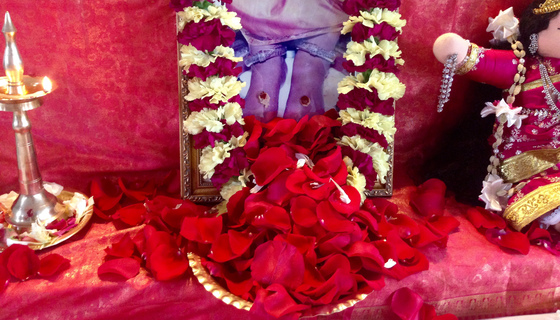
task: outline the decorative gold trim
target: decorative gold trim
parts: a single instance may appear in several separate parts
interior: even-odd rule
[[[522,87],[521,92],[525,91],[535,89],[544,87],[541,79],[539,79],[528,83],[523,84]],[[552,76],[550,76],[551,79],[553,83],[560,82],[560,74]]]
[[[538,15],[543,14],[545,14],[553,12],[560,10],[560,0],[546,0],[544,3],[540,4],[538,8],[533,9],[533,13]]]
[[[515,183],[529,178],[536,174],[537,174],[554,166],[560,162],[560,149],[541,149],[537,150],[532,150],[512,157],[505,160],[500,167],[501,175],[506,182]]]
[[[207,271],[202,264],[201,258],[197,255],[189,252],[187,255],[189,261],[189,265],[200,284],[215,297],[225,303],[233,306],[238,309],[249,311],[253,304],[233,294],[217,283]],[[367,294],[360,293],[345,299],[336,304],[315,307],[304,311],[300,318],[314,317],[320,315],[328,315],[342,311],[353,306],[367,297]]]
[[[548,185],[540,187],[519,200],[507,208],[504,214],[504,218],[509,221],[513,228],[519,231],[536,219],[550,211],[560,206],[560,183],[553,183]]]
[[[468,48],[467,56],[459,68],[457,68],[456,74],[459,75],[463,75],[472,70],[479,60],[480,50],[479,46],[473,43],[470,43],[469,50]]]

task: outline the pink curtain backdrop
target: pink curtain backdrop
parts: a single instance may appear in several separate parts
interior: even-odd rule
[[[49,75],[58,85],[58,89],[46,98],[44,106],[29,112],[40,166],[45,180],[59,183],[70,188],[85,190],[92,177],[111,175],[149,176],[179,168],[179,128],[175,28],[175,17],[166,0],[63,0],[59,1],[1,0],[0,15],[9,10],[17,30],[17,41],[28,75]],[[450,312],[467,319],[492,316],[555,311],[558,298],[559,266],[554,257],[540,248],[532,248],[528,256],[509,254],[488,243],[461,215],[466,207],[450,200],[447,210],[461,221],[459,231],[451,235],[447,250],[428,250],[430,270],[399,281],[388,280],[385,288],[351,309],[327,319],[388,319],[388,297],[397,287],[408,286],[437,308],[438,314]],[[115,231],[111,224],[94,223],[74,241],[43,253],[59,253],[71,260],[71,269],[51,279],[11,283],[0,298],[0,318],[83,319],[155,318],[162,319],[251,319],[248,314],[223,304],[206,292],[192,277],[170,282],[157,282],[144,273],[126,282],[100,281],[96,272],[104,256],[103,249],[127,231]],[[397,189],[393,199],[404,212],[411,212],[408,204],[410,177],[417,178],[420,166],[438,152],[446,134],[464,118],[473,92],[470,83],[463,79],[455,81],[452,100],[441,115],[435,112],[442,67],[432,56],[431,46],[438,34],[453,31],[484,46],[491,37],[485,31],[487,18],[512,5],[518,15],[529,0],[475,0],[435,1],[403,0],[401,12],[408,22],[399,41],[406,63],[400,75],[407,88],[407,95],[397,104],[396,177]],[[10,113],[1,112],[0,120],[0,194],[17,189],[17,167]]]
[[[175,17],[166,0],[134,1],[59,1],[3,0],[0,4],[0,14],[9,10],[17,30],[16,40],[25,65],[26,75],[49,75],[60,87],[47,97],[43,106],[28,113],[33,125],[33,135],[44,180],[56,182],[75,189],[85,190],[91,178],[98,175],[149,172],[179,168],[179,129],[175,29]],[[453,31],[484,45],[491,37],[485,31],[488,17],[513,4],[518,15],[529,0],[501,1],[480,1],[476,0],[434,1],[404,0],[400,10],[408,22],[399,40],[406,63],[400,75],[407,88],[407,95],[397,103],[397,138],[396,147],[397,177],[414,175],[418,168],[437,151],[442,138],[461,118],[467,107],[463,102],[472,92],[465,90],[469,85],[464,79],[455,81],[452,99],[442,115],[435,112],[442,67],[432,56],[431,45],[439,34]],[[17,172],[15,146],[9,113],[1,112],[0,120],[0,192],[7,192],[17,187]]]

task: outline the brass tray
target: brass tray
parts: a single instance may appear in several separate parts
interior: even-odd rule
[[[64,234],[58,237],[53,238],[48,242],[42,242],[26,241],[12,240],[13,243],[25,245],[29,246],[32,250],[40,250],[57,245],[68,239],[76,234],[80,231],[87,225],[91,218],[93,214],[93,203],[87,207],[80,222],[73,228]],[[75,193],[68,191],[64,190],[57,197],[60,201],[64,201],[72,199]],[[0,242],[0,253],[5,249]]]
[[[202,264],[201,258],[197,255],[193,253],[187,253],[189,263],[194,275],[207,291],[211,293],[215,297],[225,303],[234,306],[235,308],[249,311],[254,303],[245,300],[231,293],[216,282],[207,271]],[[314,307],[303,312],[301,318],[315,317],[321,315],[328,315],[343,311],[344,310],[353,306],[367,297],[367,294],[358,294],[353,297],[346,298],[336,304]]]

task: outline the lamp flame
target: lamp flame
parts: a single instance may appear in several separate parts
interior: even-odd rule
[[[52,84],[51,80],[47,77],[45,76],[43,79],[42,83],[43,91],[45,91],[47,93],[51,91],[52,89]]]

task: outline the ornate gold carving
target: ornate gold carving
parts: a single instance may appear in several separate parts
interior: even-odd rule
[[[539,79],[528,83],[523,84],[522,87],[521,92],[525,91],[535,89],[544,87],[541,79]],[[559,82],[560,80],[560,74],[556,74],[558,75],[550,76],[550,77],[553,83]]]
[[[467,73],[468,72],[473,69],[473,68],[478,62],[481,51],[481,50],[476,44],[472,43],[471,43],[465,59],[462,63],[460,67],[456,70],[456,74],[458,75],[462,75]]]
[[[501,175],[507,183],[508,182],[515,183],[533,176],[556,165],[558,163],[560,163],[560,149],[542,149],[538,150],[532,150],[512,157],[505,160],[500,167]]]
[[[560,206],[560,183],[555,183],[540,187],[519,200],[507,208],[504,214],[504,218],[509,221],[513,228],[519,231],[536,219],[550,211]]]

